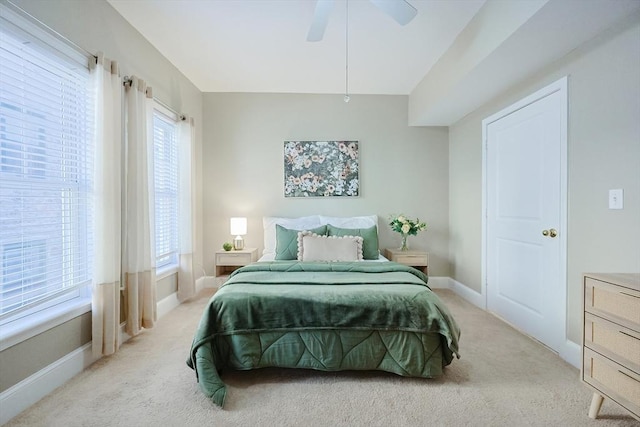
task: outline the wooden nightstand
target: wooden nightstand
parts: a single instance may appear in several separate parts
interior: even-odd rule
[[[215,252],[215,273],[216,277],[227,274],[240,267],[251,263],[257,261],[257,248],[246,248],[242,250],[234,250],[228,251],[220,250]]]
[[[404,251],[397,249],[385,249],[385,257],[392,261],[406,265],[414,267],[419,267],[426,275],[428,271],[428,252],[412,250]]]

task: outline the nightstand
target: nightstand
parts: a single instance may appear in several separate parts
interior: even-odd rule
[[[216,277],[227,274],[240,267],[251,263],[257,261],[257,248],[246,248],[242,250],[234,250],[228,251],[220,250],[215,252],[215,273]]]
[[[412,250],[404,251],[397,249],[385,249],[385,257],[392,261],[402,264],[414,267],[419,267],[426,275],[428,271],[428,252]]]

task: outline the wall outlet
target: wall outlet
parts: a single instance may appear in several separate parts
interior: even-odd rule
[[[612,189],[610,190],[609,191],[609,209],[623,209],[623,189]]]

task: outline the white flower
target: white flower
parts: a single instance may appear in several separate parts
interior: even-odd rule
[[[411,225],[407,223],[404,223],[402,226],[402,232],[405,234],[409,233],[409,232],[411,229]]]
[[[397,219],[398,221],[402,223],[406,223],[407,222],[406,218],[402,215],[400,215]]]

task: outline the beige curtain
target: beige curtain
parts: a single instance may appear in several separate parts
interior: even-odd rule
[[[152,97],[151,88],[147,88],[145,81],[134,76],[125,84],[126,126],[125,194],[123,198],[125,205],[123,252],[124,298],[127,314],[125,331],[132,336],[136,335],[144,328],[152,328],[157,320],[156,304],[154,218],[153,153]]]
[[[121,128],[122,87],[119,75],[117,62],[108,60],[100,52],[96,65],[92,70],[92,76],[97,92],[95,113],[96,127],[94,170],[94,188],[95,192],[94,207],[95,216],[94,235],[94,274],[92,298],[92,350],[95,358],[115,353],[120,346],[120,283],[121,261]]]
[[[178,280],[178,298],[181,302],[195,295],[195,269],[193,250],[195,239],[195,220],[194,215],[195,211],[195,199],[194,195],[195,177],[194,140],[195,142],[194,122],[193,118],[185,118],[180,122],[179,129],[179,193],[180,197],[179,210],[179,220],[180,246]]]

